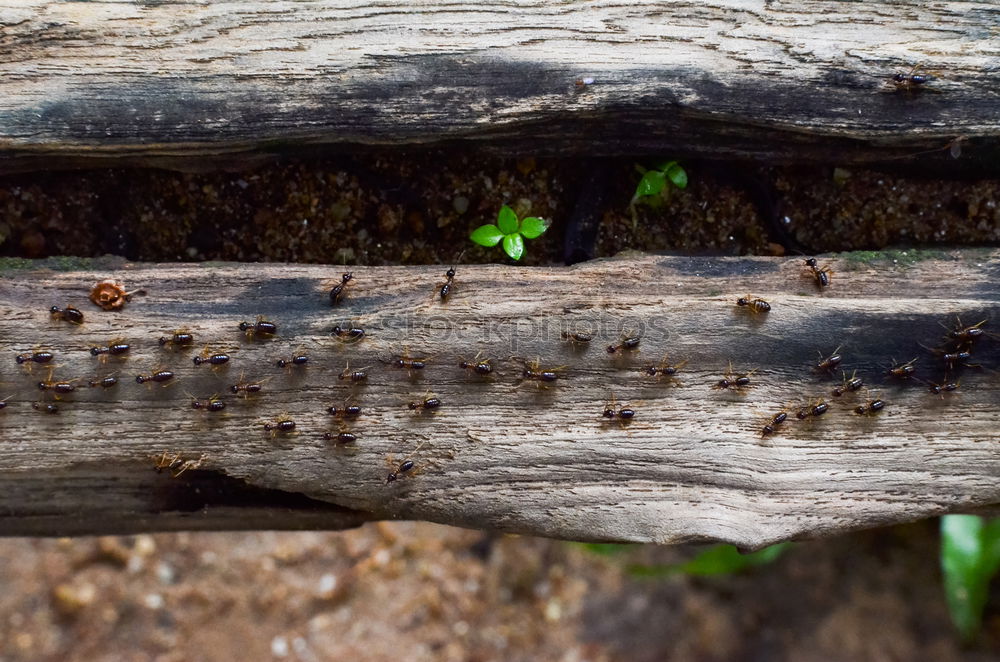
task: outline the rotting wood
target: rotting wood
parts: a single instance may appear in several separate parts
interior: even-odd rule
[[[251,157],[290,150],[468,143],[503,152],[560,155],[646,154],[849,164],[910,160],[922,163],[946,159],[957,138],[967,161],[994,164],[1000,132],[1000,60],[995,44],[1000,18],[995,3],[971,0],[942,3],[914,0],[892,3],[732,0],[715,1],[452,3],[387,0],[363,4],[333,0],[286,3],[234,1],[204,3],[60,2],[53,0],[0,0],[0,171],[121,164],[194,167],[247,165]],[[896,93],[889,77],[919,64],[937,73],[925,93]]]
[[[957,316],[992,333],[999,315],[1000,251],[971,250],[847,255],[831,260],[833,284],[819,292],[799,259],[644,256],[591,262],[563,269],[460,265],[447,303],[438,296],[446,267],[357,267],[341,306],[330,308],[328,290],[341,279],[338,267],[261,264],[148,265],[107,262],[0,262],[0,383],[9,405],[0,412],[0,534],[55,534],[193,528],[340,528],[373,519],[404,518],[580,540],[649,541],[724,540],[748,547],[1000,504],[1000,351],[992,335],[976,341],[973,367],[961,371],[959,391],[936,397],[921,383],[891,384],[883,374],[893,358],[900,363],[918,356],[918,378],[942,380],[940,362],[919,344],[936,345]],[[55,377],[88,379],[104,370],[121,378],[114,389],[82,388],[58,402],[37,389],[41,365],[28,376],[13,358],[36,347],[57,352]],[[830,397],[841,376],[825,378],[810,370],[820,356],[840,347],[845,370],[858,373],[889,405],[875,417],[852,414],[867,392]],[[118,311],[104,312],[86,302],[90,286],[108,276],[148,291]],[[832,410],[816,420],[789,421],[771,438],[758,434],[768,414],[824,396]],[[365,409],[359,420],[345,425],[359,439],[339,447],[321,436],[342,429],[326,410],[349,399]],[[564,378],[544,389],[520,381],[524,365],[512,355],[564,368]],[[735,370],[753,370],[753,388],[740,395],[713,389],[732,360]],[[673,386],[642,374],[665,354],[687,362]],[[134,375],[158,366],[171,367],[180,377],[175,387],[136,385]],[[278,334],[271,340],[249,340],[237,325],[258,315],[278,324]],[[100,362],[88,349],[120,336],[133,344],[128,357]],[[200,463],[176,478],[152,469],[163,452]],[[609,422],[600,415],[611,396],[639,412],[631,425]],[[197,335],[189,351],[161,347],[156,339],[180,326]],[[87,316],[80,327],[49,318],[49,306],[77,304]],[[229,367],[194,366],[191,356],[205,347],[233,355]],[[642,335],[639,351],[618,356],[605,351],[627,329]],[[457,365],[478,354],[494,359],[495,373],[484,379]],[[243,399],[227,392],[238,377],[265,381],[263,393]],[[752,316],[734,301],[747,293],[769,300],[771,312]],[[350,345],[330,336],[334,324],[364,327],[365,339]],[[190,399],[216,394],[228,403],[221,413],[192,410]],[[386,484],[387,471],[410,456],[421,473]],[[262,426],[285,413],[298,423],[293,434],[268,434]],[[589,347],[573,347],[560,337],[564,330],[596,333]],[[337,378],[347,364],[370,373],[364,387]],[[308,366],[279,368],[274,363],[300,349],[310,354]],[[430,391],[444,402],[434,413],[408,409]],[[391,363],[403,353],[429,364],[408,374]],[[60,405],[53,416],[31,409],[40,400]]]

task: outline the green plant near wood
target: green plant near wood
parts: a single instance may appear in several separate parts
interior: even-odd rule
[[[626,566],[626,573],[641,578],[659,578],[673,575],[706,576],[731,574],[747,570],[753,567],[768,564],[776,560],[790,547],[792,543],[779,543],[751,553],[742,554],[732,545],[724,544],[716,545],[702,551],[686,562],[674,564],[652,565],[630,564]],[[613,555],[629,549],[629,545],[599,544],[586,544],[585,547],[592,552],[604,555]]]
[[[979,632],[989,591],[990,582],[1000,569],[1000,518],[989,519],[970,515],[948,515],[941,518],[941,563],[944,579],[945,595],[951,618],[965,642],[971,641]]]
[[[669,197],[672,188],[685,189],[688,183],[687,172],[675,161],[668,161],[655,168],[648,170],[637,164],[636,169],[642,176],[630,203],[629,207],[633,207],[638,201],[655,206],[660,204]]]
[[[536,217],[528,217],[519,220],[516,213],[508,205],[503,205],[499,211],[496,224],[489,224],[481,226],[472,232],[470,239],[475,243],[485,247],[492,247],[502,242],[502,247],[505,253],[512,259],[516,261],[521,259],[525,251],[524,239],[533,239],[538,237],[546,231],[550,225],[549,221]]]

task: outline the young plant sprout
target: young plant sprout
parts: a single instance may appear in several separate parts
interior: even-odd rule
[[[480,226],[469,236],[473,242],[485,247],[492,247],[502,242],[503,251],[514,261],[520,260],[524,253],[524,239],[533,239],[538,237],[546,231],[550,225],[549,221],[536,217],[527,217],[518,221],[517,214],[509,206],[503,205],[498,214],[497,223]]]

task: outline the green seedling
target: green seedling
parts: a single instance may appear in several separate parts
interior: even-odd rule
[[[633,208],[636,203],[641,201],[655,206],[667,199],[673,187],[680,189],[685,189],[689,181],[685,170],[675,161],[669,161],[653,169],[648,170],[637,164],[636,169],[642,176],[629,206]]]
[[[480,226],[471,234],[470,238],[473,242],[485,247],[493,247],[502,241],[502,246],[505,253],[514,260],[520,260],[524,253],[524,239],[535,239],[548,229],[550,222],[537,217],[527,217],[519,221],[515,212],[508,205],[503,205],[498,214],[497,223]]]
[[[977,635],[981,627],[983,611],[986,604],[991,580],[1000,568],[1000,518],[989,519],[971,515],[948,515],[941,518],[941,562],[944,578],[945,595],[952,620],[964,641],[969,642]]]

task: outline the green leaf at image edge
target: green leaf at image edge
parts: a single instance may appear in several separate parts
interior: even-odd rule
[[[518,232],[504,236],[503,241],[503,248],[507,255],[516,261],[522,257],[524,250],[524,242],[522,237]]]
[[[975,637],[981,626],[983,610],[987,600],[990,582],[1000,567],[1000,518],[987,521],[980,517],[969,515],[949,515],[941,518],[941,560],[946,598],[952,620],[964,640],[969,641]]]
[[[521,220],[520,232],[523,237],[527,239],[535,239],[546,231],[550,225],[548,221],[537,217],[528,217]]]
[[[498,213],[497,224],[501,232],[505,235],[509,235],[518,231],[518,221],[516,213],[507,205],[503,205]]]
[[[474,242],[485,247],[491,247],[496,245],[503,239],[504,235],[496,225],[488,224],[479,227],[470,235],[470,239]]]
[[[629,574],[639,578],[656,578],[679,574],[694,576],[706,576],[728,574],[742,571],[751,567],[768,564],[775,560],[792,545],[786,542],[776,544],[748,554],[742,554],[732,545],[716,545],[700,553],[692,559],[684,563],[667,565],[632,565],[628,567]]]

